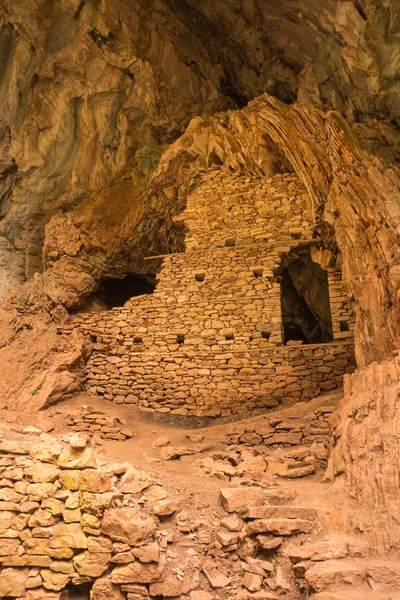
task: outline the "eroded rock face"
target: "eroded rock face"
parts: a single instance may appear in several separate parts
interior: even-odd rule
[[[70,277],[70,292],[62,294],[54,278],[53,289],[67,305],[79,305],[83,296],[89,295],[97,286],[84,269],[80,279],[67,262],[88,239],[92,248],[90,266],[109,276],[120,275],[134,269],[143,273],[142,256],[150,249],[166,251],[176,242],[162,216],[142,231],[141,210],[131,202],[143,188],[164,149],[184,131],[191,117],[244,106],[248,101],[266,91],[285,102],[322,105],[336,109],[350,121],[368,122],[368,135],[377,146],[396,141],[389,119],[398,117],[398,56],[395,49],[399,28],[395,2],[320,2],[287,0],[284,4],[254,0],[246,3],[191,0],[183,4],[175,0],[130,0],[94,3],[65,0],[61,3],[25,0],[16,4],[6,0],[1,13],[0,53],[2,64],[0,119],[1,226],[0,231],[1,298],[6,295],[10,282],[24,280],[43,270],[41,253],[45,226],[53,215],[62,215],[121,176],[127,164],[132,178],[127,201],[122,190],[113,190],[112,196],[102,200],[113,209],[110,235],[115,239],[124,216],[133,210],[129,218],[141,240],[141,250],[132,258],[127,247],[114,262],[103,260],[91,232],[111,220],[106,208],[93,218],[86,204],[78,214],[80,223],[70,222],[71,242],[52,248],[53,257],[67,255],[60,278]],[[59,237],[57,221],[53,221],[48,237]],[[388,119],[377,127],[371,118]]]
[[[348,505],[335,516],[342,521],[345,527],[362,531],[375,537],[375,543],[380,552],[399,547],[399,514],[398,491],[399,443],[399,420],[398,399],[400,391],[400,365],[398,356],[394,359],[385,361],[379,364],[375,363],[351,376],[346,376],[345,394],[338,412],[333,421],[334,426],[333,447],[328,465],[327,478],[336,481],[339,487],[343,479],[349,499]]]
[[[232,170],[253,175],[279,172],[284,163],[297,173],[309,193],[311,213],[316,236],[323,239],[321,262],[334,260],[340,247],[343,275],[356,317],[356,354],[359,366],[388,355],[396,347],[398,324],[398,278],[396,274],[400,258],[398,254],[399,193],[400,181],[397,169],[387,159],[376,153],[364,137],[360,142],[337,112],[326,113],[311,107],[287,106],[265,94],[251,103],[243,110],[230,112],[215,118],[193,120],[184,135],[164,153],[142,196],[143,214],[139,224],[135,213],[128,213],[120,228],[121,234],[113,248],[113,255],[101,250],[106,244],[81,244],[75,258],[68,255],[67,242],[72,223],[79,230],[79,213],[54,220],[49,226],[45,247],[48,268],[44,275],[44,288],[55,301],[69,302],[73,296],[79,304],[79,296],[85,296],[84,286],[77,294],[76,282],[89,278],[92,291],[103,273],[128,253],[132,257],[143,257],[145,249],[154,255],[159,247],[151,244],[151,231],[161,222],[161,240],[166,230],[171,241],[170,248],[175,249],[179,239],[178,225],[172,223],[172,217],[184,208],[188,190],[195,188],[199,174],[217,159]],[[99,253],[102,257],[102,266],[94,271],[92,262]],[[150,261],[149,269],[157,270],[159,263]],[[59,235],[51,236],[56,226]],[[55,247],[58,251],[52,259]]]

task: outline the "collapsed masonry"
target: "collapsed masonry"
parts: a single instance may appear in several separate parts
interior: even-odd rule
[[[64,333],[76,327],[92,336],[94,351],[88,363],[87,390],[114,402],[134,404],[140,409],[194,416],[227,416],[309,399],[341,385],[343,375],[353,369],[353,340],[354,316],[337,267],[323,269],[315,261],[325,253],[314,251],[318,246],[306,190],[295,174],[287,173],[261,178],[241,176],[225,170],[214,170],[203,175],[195,191],[188,196],[186,210],[175,219],[186,224],[186,252],[165,256],[154,294],[134,297],[124,307],[98,313],[76,315],[72,325],[63,326]]]

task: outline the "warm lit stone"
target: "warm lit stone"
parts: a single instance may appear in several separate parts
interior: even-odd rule
[[[151,518],[144,518],[139,515],[135,509],[109,509],[104,514],[102,526],[102,532],[114,540],[124,542],[134,546],[141,542],[149,540],[154,534],[156,530],[156,522]]]

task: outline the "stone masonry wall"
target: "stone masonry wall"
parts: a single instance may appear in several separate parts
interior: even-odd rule
[[[354,322],[351,307],[342,283],[340,272],[333,268],[327,268],[334,343],[315,346],[299,346],[298,341],[282,347],[281,289],[277,279],[284,257],[295,252],[303,252],[319,242],[313,238],[312,222],[307,210],[306,191],[294,174],[281,174],[268,178],[244,178],[222,170],[205,174],[196,190],[188,197],[186,210],[176,218],[188,226],[185,253],[166,255],[153,295],[134,297],[123,307],[104,312],[75,316],[73,324],[63,328],[64,333],[76,327],[91,336],[95,350],[88,364],[87,390],[107,399],[134,404],[141,408],[188,415],[213,416],[243,413],[256,408],[273,407],[285,400],[290,403],[299,399],[309,399],[320,392],[340,386],[343,375],[351,370],[353,365],[352,345]]]
[[[0,492],[0,597],[30,600],[61,600],[68,587],[94,583],[90,597],[94,600],[133,598],[133,591],[148,595],[146,583],[158,580],[164,574],[166,539],[158,532],[157,505],[154,501],[143,511],[134,496],[154,483],[147,473],[137,471],[129,465],[101,464],[86,435],[67,434],[68,440],[30,438],[26,435],[12,438],[2,435],[0,442],[0,473],[2,484]]]
[[[351,370],[353,365],[353,347],[348,342],[300,347],[282,347],[268,351],[191,355],[180,352],[172,353],[136,353],[124,356],[111,356],[97,352],[92,359],[88,368],[88,390],[120,403],[131,403],[141,408],[192,416],[226,416],[230,414],[243,414],[255,409],[276,407],[280,403],[290,403],[315,397],[321,392],[337,388],[341,385],[343,374]]]

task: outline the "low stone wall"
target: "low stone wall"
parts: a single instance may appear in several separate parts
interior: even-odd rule
[[[176,511],[179,505],[171,500],[157,501],[157,496],[142,509],[134,498],[154,482],[147,473],[137,471],[126,463],[122,465],[108,464],[100,466],[96,454],[87,437],[80,434],[69,434],[69,443],[47,437],[46,441],[24,437],[0,440],[0,598],[18,598],[26,600],[59,600],[69,598],[67,589],[88,583],[92,600],[136,598],[133,592],[149,597],[147,584],[163,578],[165,568],[167,539],[158,529],[157,514],[167,515]]]
[[[256,409],[272,408],[282,403],[286,405],[315,397],[322,391],[328,391],[341,386],[344,373],[352,371],[354,364],[352,343],[338,342],[329,344],[298,347],[282,347],[267,351],[232,353],[209,353],[202,355],[186,353],[142,353],[119,356],[111,356],[96,351],[88,367],[87,388],[91,393],[101,395],[106,399],[134,405],[141,409],[191,416],[227,416],[233,414],[244,414]]]
[[[126,420],[120,417],[115,418],[107,415],[103,412],[86,405],[82,405],[82,407],[66,418],[66,423],[74,431],[87,433],[103,439],[124,440],[132,438],[133,434],[132,430],[126,427]]]

